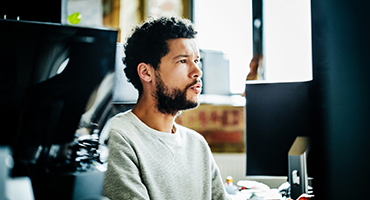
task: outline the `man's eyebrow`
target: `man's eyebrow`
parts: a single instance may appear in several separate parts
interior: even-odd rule
[[[173,58],[174,60],[184,57],[188,57],[191,55],[181,54],[179,55],[178,55]]]
[[[190,55],[185,54],[182,54],[178,55],[173,58],[174,60],[185,57],[190,57]],[[200,57],[198,54],[197,58],[199,59]]]

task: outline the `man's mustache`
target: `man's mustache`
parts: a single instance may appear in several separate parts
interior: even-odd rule
[[[195,85],[199,83],[200,82],[202,82],[201,79],[194,79],[194,81],[188,85],[187,85],[185,89],[186,89],[186,90]]]

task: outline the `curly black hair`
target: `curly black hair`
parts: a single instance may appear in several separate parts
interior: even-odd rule
[[[139,63],[143,63],[150,64],[156,71],[158,68],[162,57],[164,57],[169,51],[168,43],[166,42],[170,39],[185,38],[195,38],[196,32],[190,20],[177,17],[161,17],[157,19],[150,19],[146,21],[141,25],[137,26],[133,31],[133,33],[127,40],[126,44],[124,45],[125,51],[125,57],[122,62],[126,65],[124,71],[128,79],[141,94],[143,87],[137,72],[137,67]]]

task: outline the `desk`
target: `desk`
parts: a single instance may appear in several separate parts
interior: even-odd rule
[[[276,189],[271,189],[267,191],[248,190],[244,190],[240,192],[237,192],[236,195],[230,195],[232,200],[284,200],[288,199],[286,197],[282,197],[278,190]]]

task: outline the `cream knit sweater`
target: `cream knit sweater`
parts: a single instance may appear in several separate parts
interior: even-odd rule
[[[109,142],[109,152],[108,167],[105,179],[103,195],[111,200],[134,199],[175,200],[200,200],[215,199],[220,200],[229,198],[226,192],[217,166],[214,160],[209,147],[204,138],[198,133],[182,126],[176,124],[176,133],[172,134],[157,131],[147,126],[136,117],[131,111],[128,111],[117,115],[111,119],[111,128]]]

